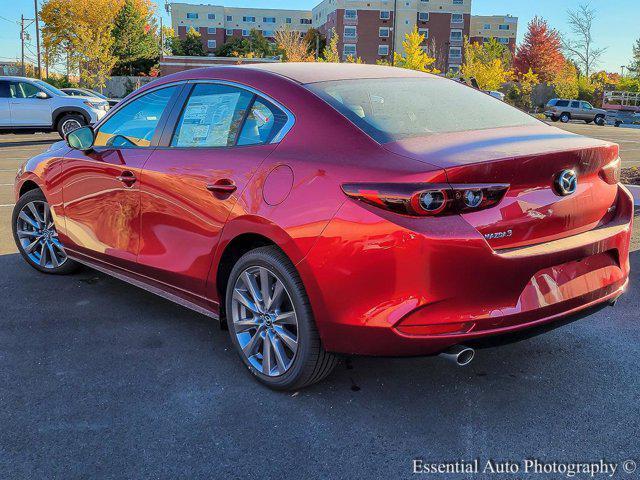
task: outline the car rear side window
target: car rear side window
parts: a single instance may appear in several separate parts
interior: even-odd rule
[[[195,86],[184,108],[179,120],[171,143],[172,147],[226,147],[235,145],[239,130],[246,115],[254,95],[246,90],[227,85],[202,83]]]
[[[241,146],[246,145],[265,144],[271,142],[277,133],[280,131],[287,121],[287,115],[278,108],[269,102],[261,98],[256,98],[245,121],[241,132],[238,138],[237,145]]]
[[[539,121],[511,106],[482,92],[450,80],[429,76],[422,78],[396,78],[347,80],[316,83],[305,85],[377,141],[383,143],[408,138],[443,133],[516,126],[539,125]]]
[[[171,99],[180,87],[172,86],[147,93],[133,100],[114,113],[99,129],[93,146],[99,147],[103,146],[116,148],[139,147],[149,147],[153,138],[159,123]]]
[[[563,100],[558,100],[556,104],[557,107],[568,107],[569,105],[569,101]]]

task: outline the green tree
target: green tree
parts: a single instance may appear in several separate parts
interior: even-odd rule
[[[318,59],[320,53],[325,49],[327,42],[325,37],[318,29],[314,28],[310,28],[307,32],[304,37],[305,42],[307,42],[309,46],[309,53],[313,54],[315,58],[317,52]]]
[[[186,37],[180,40],[180,45],[181,55],[188,56],[206,56],[206,52],[201,38],[201,34],[192,27],[188,31]]]
[[[425,72],[436,73],[440,73],[440,71],[432,67],[436,60],[435,58],[429,56],[421,47],[426,37],[418,32],[417,26],[415,26],[412,32],[405,35],[405,39],[402,43],[404,51],[404,55],[394,53],[394,65],[400,67]]]
[[[159,46],[154,33],[153,20],[148,12],[146,16],[136,7],[134,0],[126,0],[116,16],[112,33],[114,39],[113,54],[116,58],[116,63],[112,71],[112,75],[131,75],[148,74],[151,67],[157,62],[159,55]]]
[[[640,37],[633,47],[633,57],[631,62],[629,66],[630,73],[637,78],[640,78]]]
[[[275,49],[273,44],[266,39],[260,30],[255,29],[251,29],[248,41],[249,43],[249,52],[253,54],[254,57],[263,58],[269,57],[275,55]]]

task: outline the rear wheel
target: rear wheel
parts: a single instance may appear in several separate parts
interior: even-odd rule
[[[279,390],[289,390],[301,388],[320,381],[330,373],[337,363],[337,357],[323,349],[306,292],[297,271],[289,259],[276,246],[267,246],[250,251],[241,257],[232,270],[226,290],[226,304],[227,320],[231,340],[245,365],[259,381],[271,388]]]
[[[559,118],[555,116],[551,116],[553,117],[550,117],[551,121],[554,122],[558,122]]]
[[[15,242],[21,254],[28,264],[41,272],[55,274],[66,274],[75,271],[79,265],[68,257],[59,239],[49,205],[42,191],[36,189],[25,193],[16,204],[13,211],[12,222],[13,233]]]
[[[571,118],[570,114],[566,113],[563,113],[560,117],[560,121],[563,123],[567,123],[569,122]]]
[[[65,114],[59,121],[57,126],[57,130],[60,136],[64,138],[73,131],[87,124],[83,116],[79,114]]]

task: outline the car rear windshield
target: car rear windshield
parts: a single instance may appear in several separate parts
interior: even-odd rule
[[[305,85],[349,119],[379,143],[383,143],[433,134],[517,126],[540,125],[538,120],[489,95],[457,82],[437,77],[413,78],[360,79],[313,83]]]

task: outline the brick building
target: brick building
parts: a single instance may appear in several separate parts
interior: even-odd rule
[[[358,57],[367,63],[374,63],[379,60],[392,60],[394,51],[401,53],[404,36],[416,26],[425,37],[424,47],[437,61],[436,66],[443,71],[457,71],[462,63],[463,39],[468,37],[475,41],[483,41],[494,36],[514,50],[517,31],[517,18],[509,16],[471,16],[471,0],[323,0],[310,11],[243,8],[230,8],[222,6],[170,3],[172,25],[179,37],[184,38],[189,28],[193,27],[200,32],[205,46],[210,53],[234,36],[248,36],[251,29],[261,30],[265,37],[272,39],[277,29],[285,27],[305,33],[313,26],[329,37],[334,30],[339,37],[339,51],[344,59],[348,56]]]

